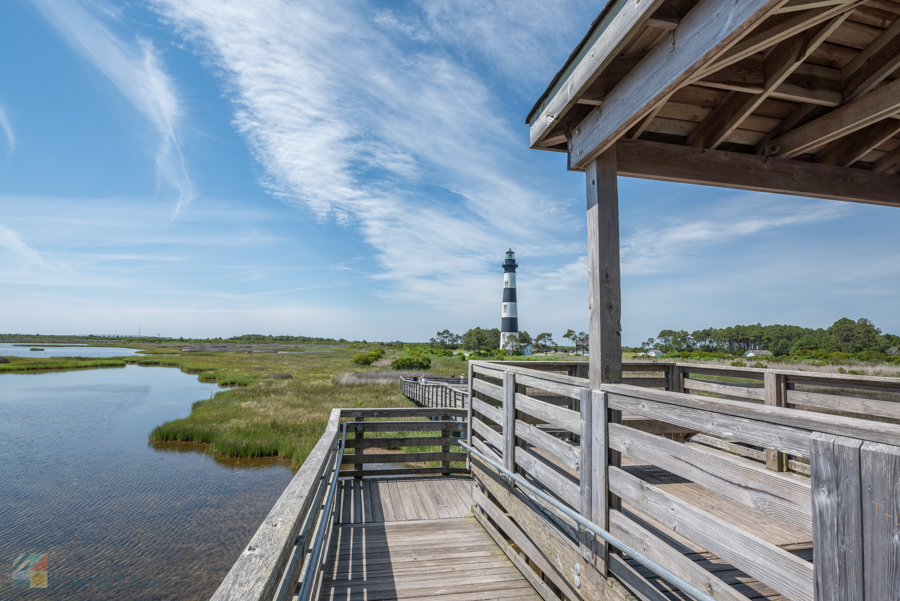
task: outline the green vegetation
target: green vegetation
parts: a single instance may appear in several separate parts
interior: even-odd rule
[[[787,325],[740,325],[721,329],[707,328],[690,333],[686,331],[662,330],[656,339],[651,338],[640,345],[643,349],[658,348],[664,352],[667,359],[675,358],[685,360],[728,360],[744,355],[748,350],[762,349],[771,351],[779,362],[822,362],[837,363],[845,361],[879,362],[900,365],[900,336],[882,333],[870,320],[863,318],[855,321],[843,317],[827,328],[813,329]]]
[[[351,362],[360,365],[366,366],[370,365],[384,356],[384,349],[377,348],[364,353],[360,353],[351,358]]]
[[[299,353],[181,352],[182,345],[176,341],[158,342],[152,346],[131,344],[142,349],[141,355],[109,359],[77,358],[9,358],[9,363],[0,364],[0,373],[51,371],[91,368],[123,367],[129,364],[174,367],[208,381],[235,388],[219,392],[211,399],[196,401],[188,417],[161,424],[150,435],[151,442],[186,441],[207,443],[212,451],[230,457],[280,456],[299,466],[323,433],[332,408],[368,408],[413,406],[411,402],[401,395],[397,383],[342,386],[332,383],[336,374],[349,371],[370,372],[382,369],[355,364],[350,361],[361,349],[339,348],[327,353]],[[427,360],[430,371],[446,376],[461,372],[459,358],[452,356],[416,355]],[[393,350],[384,353],[385,358],[397,359],[401,352]],[[291,379],[270,379],[273,373],[292,375]],[[429,347],[413,344],[410,348],[414,354]]]

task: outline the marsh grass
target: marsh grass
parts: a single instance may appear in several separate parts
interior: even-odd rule
[[[0,364],[0,373],[64,371],[82,369],[121,367],[126,365],[125,359],[119,358],[90,358],[74,357],[52,358],[7,357],[9,363]]]

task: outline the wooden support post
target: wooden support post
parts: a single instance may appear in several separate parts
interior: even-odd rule
[[[872,519],[877,521],[879,512],[870,512],[868,508],[861,506],[860,441],[827,434],[815,433],[810,436],[810,446],[815,588],[815,601],[840,601],[852,599],[863,599],[863,522],[866,513],[873,513]]]
[[[446,438],[450,436],[450,430],[448,430],[446,425],[442,425],[440,433],[441,438]],[[450,445],[441,445],[441,453],[450,453]],[[450,468],[450,460],[440,461],[440,466]],[[452,418],[449,416],[441,416],[440,419],[443,420],[449,420]]]
[[[900,597],[900,556],[897,537],[900,526],[900,447],[870,442],[864,442],[860,451],[861,482],[857,485],[861,495],[862,535],[862,556],[864,595],[854,595],[857,589],[852,589],[846,599],[856,598],[868,601],[894,601]]]
[[[593,514],[593,493],[592,488],[594,481],[592,467],[592,444],[593,440],[592,429],[592,411],[593,407],[590,389],[582,389],[580,401],[581,430],[580,435],[580,464],[579,468],[581,504],[580,513],[589,519]],[[580,543],[581,554],[583,559],[590,563],[594,563],[594,546],[586,532],[582,532]]]
[[[765,372],[764,378],[765,396],[765,404],[769,406],[782,407],[786,407],[786,379],[784,375],[771,372]],[[772,449],[766,449],[766,465],[768,469],[780,472],[786,471],[787,461],[787,457],[785,453],[779,452]]]
[[[590,358],[589,379],[592,392],[591,403],[592,429],[592,520],[607,529],[610,506],[619,507],[618,499],[609,497],[609,488],[606,476],[607,465],[620,465],[619,453],[609,450],[607,434],[607,422],[621,422],[621,412],[608,410],[605,393],[598,392],[603,383],[622,383],[621,322],[621,301],[616,147],[612,146],[586,166],[588,235],[589,297],[590,326],[589,331],[589,352]],[[607,576],[607,546],[595,546],[595,565],[602,576]]]
[[[473,431],[472,427],[473,417],[473,405],[472,401],[474,392],[473,387],[474,376],[473,365],[470,363],[467,364],[468,369],[467,374],[468,378],[467,403],[466,442],[471,447],[473,443]],[[466,465],[467,469],[471,470],[471,461],[468,456]]]
[[[363,439],[365,434],[364,430],[356,429],[354,431],[354,439],[359,441]],[[363,454],[364,450],[358,443],[354,450],[354,454]],[[354,466],[355,469],[362,470],[364,469],[364,465],[361,462],[358,466]],[[358,417],[355,421],[358,422],[364,422],[366,418],[362,417]],[[362,480],[362,476],[355,476],[354,478],[358,480]]]
[[[512,372],[504,372],[503,381],[503,413],[504,417],[503,430],[503,458],[504,468],[515,473],[515,448],[516,444],[515,427],[515,419],[516,415],[515,406],[515,394],[516,390],[515,379],[515,374]]]
[[[673,392],[684,393],[683,380],[683,367],[676,365],[670,365],[668,369],[668,377],[669,379],[668,390]]]

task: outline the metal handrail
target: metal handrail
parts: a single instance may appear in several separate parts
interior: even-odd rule
[[[633,548],[610,533],[545,493],[516,474],[508,470],[465,442],[459,441],[458,445],[466,449],[467,453],[474,454],[505,476],[535,494],[550,505],[568,516],[585,529],[631,556],[642,565],[667,581],[677,586],[684,592],[690,595],[699,601],[717,601],[716,599],[693,584],[687,581]]]
[[[311,549],[305,575],[301,579],[301,584],[298,596],[298,601],[307,601],[312,591],[313,584],[317,580],[324,537],[332,517],[335,493],[339,479],[339,471],[345,449],[347,422],[342,425],[343,432],[333,471],[334,475],[330,486],[320,522],[316,531],[315,539]]]

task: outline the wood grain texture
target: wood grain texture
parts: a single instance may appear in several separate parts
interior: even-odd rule
[[[692,148],[656,142],[629,140],[620,140],[617,145],[618,172],[622,176],[750,190],[900,207],[900,199],[895,192],[900,186],[900,176],[805,162],[715,150]]]
[[[864,584],[866,601],[886,601],[900,598],[900,546],[897,535],[900,524],[900,448],[890,445],[867,442],[862,445],[860,453],[861,473]]]
[[[812,507],[813,511],[816,601],[842,601],[846,599],[863,599],[863,558],[862,517],[865,510],[861,504],[860,441],[827,434],[814,433],[810,438],[811,454]]]
[[[900,443],[900,426],[893,424],[786,408],[771,407],[743,402],[673,393],[651,389],[632,387],[621,384],[603,384],[602,389],[617,397],[617,402],[624,396],[664,403],[747,419],[764,424],[784,426],[795,432],[822,432],[888,444]],[[800,452],[778,449],[804,457],[808,456],[808,447]]]
[[[676,32],[669,32],[669,36],[651,50],[641,63],[626,76],[607,96],[601,109],[595,109],[579,124],[572,136],[569,163],[571,168],[584,169],[598,156],[611,146],[660,100],[685,83],[694,71],[709,63],[737,41],[745,31],[753,27],[783,4],[783,0],[745,0],[738,3],[726,0],[701,0],[682,20]]]
[[[766,372],[764,379],[764,398],[766,406],[779,407],[786,407],[786,381],[785,376],[772,372]],[[785,454],[773,449],[766,449],[766,468],[778,472],[786,471],[787,467],[787,457]]]
[[[809,454],[808,443],[809,431],[758,421],[752,418],[734,417],[709,409],[699,409],[676,404],[662,403],[632,396],[624,396],[610,392],[610,406],[625,412],[661,420],[734,442],[740,442],[757,446],[774,448],[781,451],[805,457]]]
[[[691,505],[655,486],[648,484],[618,468],[610,468],[610,487],[622,500],[699,544],[790,599],[798,601],[813,601],[813,565],[756,536]]]
[[[895,80],[879,87],[818,118],[772,140],[766,147],[768,156],[791,158],[864,128],[892,115],[900,110],[900,80]]]
[[[516,471],[516,461],[515,457],[516,451],[515,421],[516,413],[516,383],[515,374],[510,372],[505,372],[503,380],[503,450],[503,462],[504,468],[512,472]]]
[[[621,303],[619,241],[619,221],[616,152],[614,146],[600,155],[587,166],[586,176],[589,292],[589,309],[590,385],[592,389],[598,389],[601,383],[613,383],[622,381],[621,340]]]
[[[539,144],[591,84],[613,60],[634,34],[638,25],[644,21],[662,4],[661,0],[642,2],[634,0],[619,0],[594,31],[589,42],[582,50],[578,58],[572,63],[564,76],[548,91],[540,106],[528,117],[530,146],[534,147]]]
[[[796,526],[812,535],[811,493],[809,484],[796,478],[769,472],[737,458],[732,460],[722,454],[706,451],[697,446],[688,445],[637,431],[619,424],[609,424],[611,447],[627,455],[662,468],[672,473],[702,485],[737,502],[760,511],[774,518]]]
[[[708,571],[647,529],[618,511],[610,513],[610,532],[648,557],[721,601],[748,601],[747,597],[736,591],[714,574]]]

